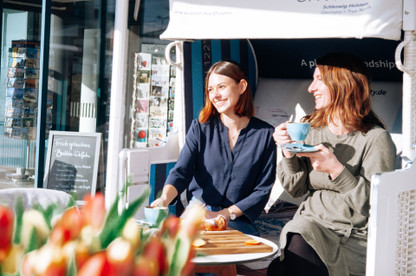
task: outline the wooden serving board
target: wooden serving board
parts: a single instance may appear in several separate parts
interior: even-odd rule
[[[207,231],[203,233],[201,237],[206,243],[205,245],[196,248],[197,253],[207,255],[230,254],[255,253],[264,253],[273,252],[273,248],[270,246],[263,243],[256,245],[245,245],[245,241],[253,239],[248,236],[237,230],[231,229],[233,230],[217,231]]]

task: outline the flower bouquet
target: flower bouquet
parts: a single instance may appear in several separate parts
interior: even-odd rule
[[[90,276],[99,275],[115,275],[119,276],[130,275],[165,275],[169,276],[184,275],[189,275],[193,269],[192,259],[195,255],[195,250],[191,243],[197,238],[205,212],[204,207],[196,205],[189,209],[184,218],[170,216],[161,222],[157,228],[153,229],[137,224],[133,217],[135,213],[149,195],[148,189],[136,200],[130,203],[128,207],[118,212],[119,199],[118,195],[110,210],[106,211],[103,194],[98,193],[93,197],[87,195],[83,207],[70,206],[59,217],[53,217],[53,204],[46,209],[38,208],[24,210],[23,203],[18,201],[13,209],[8,206],[0,206],[0,275],[48,275],[59,276],[86,275]]]

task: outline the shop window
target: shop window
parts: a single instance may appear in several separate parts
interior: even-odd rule
[[[131,3],[131,12],[129,18],[129,28],[130,32],[129,43],[129,57],[128,65],[127,88],[128,93],[127,104],[129,111],[126,122],[126,134],[128,137],[128,147],[132,148],[151,147],[156,147],[163,146],[167,141],[170,132],[174,130],[173,121],[175,91],[176,69],[169,64],[165,57],[165,49],[168,41],[160,40],[159,36],[167,27],[169,16],[169,0],[142,0],[136,18],[133,12],[136,7],[137,1]]]
[[[48,49],[49,64],[47,66],[48,81],[47,86],[47,112],[45,125],[37,126],[37,116],[40,93],[39,89],[40,61],[40,51],[45,46],[41,42],[41,29],[42,1],[2,1],[1,38],[0,101],[0,188],[27,186],[33,186],[35,170],[37,133],[45,133],[45,147],[48,147],[49,130],[81,132],[103,132],[103,159],[105,159],[106,145],[106,134],[108,130],[109,94],[111,70],[113,30],[115,1],[52,1],[50,11],[51,27],[48,33],[50,43]],[[105,170],[100,169],[97,186],[103,187]]]

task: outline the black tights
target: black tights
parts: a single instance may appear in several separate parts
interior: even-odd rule
[[[288,235],[288,241],[284,253],[284,260],[280,262],[280,257],[277,258],[270,263],[267,273],[268,276],[279,276],[283,275],[288,276],[300,276],[304,275],[313,276],[328,276],[327,268],[315,251],[303,238],[300,234],[290,233]]]

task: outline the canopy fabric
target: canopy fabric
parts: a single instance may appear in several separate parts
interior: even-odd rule
[[[284,1],[264,0],[170,0],[170,20],[167,30],[159,37],[169,40],[220,39],[240,39],[293,38],[359,38],[368,37],[400,40],[402,25],[402,1],[382,0],[288,0]]]

